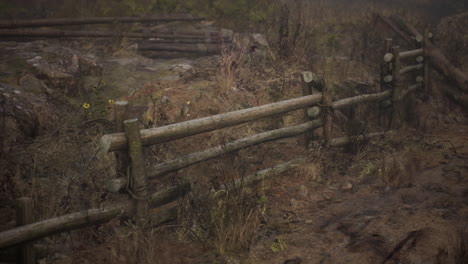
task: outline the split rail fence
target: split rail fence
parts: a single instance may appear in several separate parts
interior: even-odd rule
[[[333,101],[333,91],[331,79],[331,59],[327,59],[326,68],[323,79],[310,72],[301,72],[303,96],[273,103],[154,128],[140,130],[138,119],[127,119],[129,104],[125,101],[115,102],[115,121],[117,133],[104,135],[101,140],[101,151],[106,152],[115,152],[119,177],[109,182],[108,189],[113,192],[126,191],[132,198],[124,204],[101,208],[91,209],[37,222],[32,221],[31,198],[20,198],[17,202],[17,227],[0,233],[0,248],[18,246],[20,253],[19,263],[33,263],[33,241],[54,234],[105,222],[120,216],[127,216],[138,224],[148,226],[155,226],[177,218],[177,206],[170,206],[153,216],[148,209],[166,205],[183,196],[191,190],[190,184],[182,184],[151,194],[147,193],[148,180],[219,156],[231,152],[266,142],[306,134],[305,148],[311,148],[310,140],[318,140],[312,131],[323,126],[323,138],[318,141],[327,146],[339,146],[349,142],[348,138],[331,138],[332,112],[361,103],[372,102],[380,102],[381,107],[392,107],[391,128],[398,128],[402,115],[401,100],[410,93],[424,87],[428,81],[428,64],[422,39],[419,49],[401,52],[399,47],[392,47],[392,41],[387,38],[382,69],[382,86],[386,89],[377,93],[365,94]],[[148,169],[144,167],[143,147],[166,142],[257,120],[262,118],[294,111],[304,109],[305,118],[303,124],[268,131],[233,141],[228,143],[157,164]],[[249,185],[285,171],[304,162],[305,158],[297,158],[271,168],[265,169],[235,182],[236,185]],[[405,86],[401,81],[401,76],[411,72],[418,72],[415,85]],[[417,64],[403,67],[401,61],[408,58],[415,58]],[[385,132],[376,132],[366,136],[381,135]]]

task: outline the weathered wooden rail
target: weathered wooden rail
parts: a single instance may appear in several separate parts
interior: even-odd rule
[[[105,222],[124,215],[132,219],[138,224],[149,226],[157,225],[177,217],[176,205],[169,206],[160,214],[152,215],[148,209],[162,206],[174,201],[191,191],[191,187],[188,183],[166,189],[150,195],[147,191],[148,180],[235,151],[266,142],[306,134],[307,138],[305,148],[310,148],[310,140],[320,140],[326,146],[339,146],[349,142],[349,138],[331,139],[332,112],[361,103],[374,102],[388,102],[393,107],[392,116],[392,126],[397,129],[401,113],[401,100],[410,93],[424,86],[428,79],[426,69],[428,60],[423,60],[423,66],[417,65],[402,68],[400,64],[401,54],[407,58],[421,55],[420,49],[401,53],[398,47],[391,47],[391,40],[387,40],[385,52],[392,51],[391,55],[385,54],[382,69],[382,82],[384,90],[377,93],[365,94],[333,101],[333,88],[331,80],[332,60],[327,60],[324,80],[309,72],[303,72],[301,76],[303,96],[278,102],[159,127],[139,130],[138,119],[128,119],[128,103],[124,101],[115,102],[116,133],[104,135],[101,139],[101,151],[106,152],[114,152],[117,160],[117,177],[109,182],[107,187],[110,192],[125,191],[131,195],[132,199],[120,205],[91,209],[37,222],[25,220],[29,217],[19,217],[17,221],[19,227],[0,233],[0,248],[20,245],[23,258],[28,259],[33,246],[31,241],[54,234]],[[301,109],[305,112],[304,123],[298,125],[267,131],[157,164],[148,168],[144,167],[143,147],[166,142],[253,121],[270,116],[286,113]],[[272,175],[277,175],[304,162],[304,158],[297,158],[270,168],[265,169],[241,179],[236,180],[234,186],[253,184]],[[408,87],[402,84],[400,75],[424,69],[424,77],[418,78],[419,82]],[[325,128],[321,140],[311,133],[319,127]],[[30,214],[31,208],[18,201],[18,205],[26,214]],[[379,136],[385,132],[376,132],[366,136]],[[313,88],[323,91],[313,93]],[[24,260],[23,263],[32,263]]]

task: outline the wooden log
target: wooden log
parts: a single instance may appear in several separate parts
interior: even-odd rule
[[[125,132],[124,121],[129,118],[128,111],[129,105],[127,101],[118,101],[114,103],[115,123],[115,132]],[[124,177],[127,184],[127,174],[129,163],[128,165],[129,159],[127,151],[115,151],[115,156],[117,164],[117,175],[120,177]]]
[[[297,158],[277,165],[273,167],[262,170],[250,175],[243,178],[237,179],[233,182],[232,186],[220,185],[219,190],[226,190],[234,188],[240,188],[246,186],[250,186],[266,179],[268,179],[274,176],[277,176],[282,173],[286,171],[296,167],[300,164],[304,163],[306,159],[302,157],[301,158]]]
[[[405,58],[418,56],[423,54],[423,49],[421,48],[419,49],[412,50],[400,52],[400,59],[404,59]]]
[[[312,95],[313,91],[312,90],[313,81],[319,79],[316,75],[309,71],[303,71],[305,72],[301,72],[301,79],[302,95],[305,96]],[[309,142],[313,139],[314,135],[312,130],[312,133],[305,133],[304,138],[304,145],[306,150],[310,149],[309,148]],[[304,122],[310,121],[311,119],[308,115],[308,109],[304,109],[304,116],[303,118]]]
[[[0,248],[3,248],[34,240],[57,233],[85,227],[91,225],[106,222],[124,213],[126,208],[129,205],[120,205],[102,209],[91,209],[58,217],[22,226],[14,229],[5,231],[0,233]]]
[[[151,45],[156,44],[170,43],[177,44],[195,44],[204,43],[219,44],[217,45],[223,44],[227,44],[232,43],[232,39],[227,37],[222,37],[224,38],[209,38],[201,39],[203,38],[183,39],[170,39],[152,38],[148,40],[144,40],[138,43],[140,48],[140,46],[145,47],[149,47],[146,49],[151,50]]]
[[[423,50],[423,59],[424,57],[423,64],[424,64],[423,77],[424,90],[427,92],[430,92],[429,74],[430,60],[427,50],[427,44],[429,41],[430,37],[430,33],[428,29],[426,29],[424,33]]]
[[[410,93],[417,90],[418,89],[424,86],[420,83],[416,83],[418,84],[414,84],[410,86],[406,89],[403,89],[401,92],[399,99],[400,100],[402,99]]]
[[[138,22],[144,23],[153,22],[161,23],[160,22],[183,21],[200,21],[205,19],[201,17],[194,17],[190,15],[173,15],[171,16],[159,16],[137,17],[104,17],[82,18],[67,18],[45,19],[23,20],[0,20],[0,28],[10,28],[33,27],[43,27],[54,26],[73,25],[100,24],[129,23],[133,23]]]
[[[138,119],[124,120],[125,130],[128,142],[128,154],[130,158],[131,174],[131,178],[132,182],[131,187],[131,193],[134,200],[135,210],[135,220],[139,223],[143,223],[147,218],[148,214],[147,187],[145,171],[145,165],[142,146]]]
[[[379,14],[375,14],[376,17],[381,21],[388,26],[408,43],[411,44],[413,43],[411,37],[399,29],[399,27],[393,23],[393,22],[388,19],[384,17]]]
[[[428,39],[424,44],[425,49],[424,52],[426,56],[430,59],[430,65],[434,67],[437,71],[444,75],[448,79],[453,81],[462,92],[468,92],[468,74],[464,73],[463,71],[452,64],[442,52],[439,48],[438,48]],[[405,23],[401,18],[397,20],[399,20],[401,24],[403,24],[406,29],[415,35],[421,35],[412,25]],[[399,29],[393,31],[397,32],[401,36],[408,36]]]
[[[367,138],[385,135],[390,134],[394,134],[394,131],[388,131],[384,132],[380,132],[370,133],[366,135],[356,135],[356,140],[363,140]],[[349,137],[344,137],[332,139],[330,142],[330,145],[333,146],[342,146],[347,144],[350,143],[350,137],[348,136]]]
[[[173,205],[160,211],[156,214],[153,214],[149,216],[148,222],[148,226],[152,227],[156,227],[169,222],[177,219],[178,215],[178,207],[177,205]]]
[[[182,184],[170,187],[164,190],[157,192],[150,196],[148,203],[149,207],[154,208],[160,207],[161,206],[172,202],[185,195],[191,191],[191,184],[189,183],[184,183]]]
[[[137,48],[141,51],[175,51],[179,52],[202,53],[210,54],[215,53],[220,53],[222,48],[221,45],[215,44],[196,43],[196,44],[175,44],[153,43],[155,44],[149,43],[143,43]]]
[[[424,68],[424,64],[421,63],[416,65],[407,66],[401,69],[400,68],[399,75],[402,75],[409,72],[416,71],[420,70]]]
[[[32,206],[32,199],[27,197],[23,197],[16,200],[16,222],[18,227],[26,225],[33,223]],[[31,242],[28,242],[21,244],[18,253],[17,259],[17,263],[22,264],[32,264],[36,263],[36,261],[33,248],[33,244]]]
[[[326,59],[324,82],[325,81],[323,92],[323,96],[322,103],[323,107],[322,111],[323,127],[323,142],[324,146],[328,146],[331,135],[332,121],[332,116],[330,112],[332,110],[331,106],[332,104],[332,98],[333,94],[332,87],[332,76],[333,62],[331,56]]]
[[[204,161],[238,150],[251,146],[270,141],[300,135],[321,126],[322,122],[321,120],[314,120],[300,125],[269,131],[244,138],[222,145],[207,149],[203,151],[192,153],[182,157],[172,160],[163,162],[154,166],[147,170],[148,178],[155,178],[162,175],[185,168],[194,164]],[[124,181],[122,180],[112,179],[113,183],[112,184],[117,191],[125,187]]]
[[[391,96],[392,92],[391,90],[386,90],[384,91],[379,93],[369,94],[359,95],[354,97],[338,100],[332,103],[332,108],[336,110],[340,109],[361,103],[366,102],[378,101],[382,100]]]
[[[122,204],[99,209],[91,209],[79,212],[69,214],[37,222],[9,230],[0,233],[0,248],[5,248],[55,234],[85,227],[96,224],[104,223],[117,217],[124,215],[128,215],[128,212],[132,210],[133,206],[132,202],[125,202]],[[171,202],[184,195],[190,191],[190,184],[186,183],[157,192],[150,196],[148,204],[152,207],[158,207],[167,203]]]
[[[203,42],[207,39],[203,37],[198,37],[191,35],[182,35],[166,34],[150,33],[146,34],[130,32],[117,32],[95,31],[68,31],[62,30],[48,29],[46,30],[0,30],[0,36],[5,37],[25,37],[29,38],[33,37],[46,38],[74,38],[78,37],[97,38],[115,38],[119,37],[134,38],[155,38],[160,39],[183,40],[189,40]]]
[[[141,130],[142,143],[144,146],[161,143],[222,128],[231,126],[282,113],[284,113],[310,106],[319,102],[322,98],[322,94],[315,94],[309,96],[301,97],[270,104],[240,110],[222,114],[187,121],[166,126]],[[124,133],[105,134],[101,139],[101,150],[104,152],[127,149],[127,140]]]
[[[399,101],[400,96],[402,88],[401,84],[399,84],[400,72],[400,68],[401,68],[399,56],[400,50],[400,46],[396,46],[392,48],[392,52],[394,57],[392,68],[393,82],[392,99],[393,103],[393,110],[391,120],[391,126],[395,129],[400,123],[400,118],[402,113],[402,109],[401,104]]]

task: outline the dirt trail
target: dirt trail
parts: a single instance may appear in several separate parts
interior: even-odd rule
[[[319,184],[308,181],[300,170],[282,178],[273,194],[271,203],[275,205],[265,233],[267,238],[252,249],[250,260],[244,263],[283,263],[286,259],[302,258],[302,264],[329,263],[466,263],[467,258],[468,180],[468,149],[466,132],[468,127],[466,123],[446,126],[441,132],[406,138],[405,148],[413,148],[413,159],[405,158],[407,163],[420,163],[413,172],[404,175],[410,178],[410,183],[403,187],[392,187],[392,182],[387,179],[379,176],[379,170],[365,172],[358,175],[350,168],[335,176],[325,184]],[[396,138],[382,144],[394,144]],[[403,150],[396,156],[405,155]],[[373,154],[384,156],[383,150],[381,154]],[[271,251],[278,251],[275,255]]]

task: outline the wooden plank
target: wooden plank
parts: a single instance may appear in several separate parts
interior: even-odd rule
[[[17,226],[22,226],[33,223],[32,206],[32,199],[27,197],[23,197],[16,200],[16,220]],[[17,259],[17,263],[22,264],[33,264],[36,262],[33,248],[33,244],[31,242],[27,242],[22,244],[21,243],[18,253]]]
[[[130,158],[131,174],[131,194],[134,200],[135,210],[135,219],[137,223],[144,223],[148,217],[147,185],[145,171],[145,165],[142,146],[138,119],[124,120],[125,131],[128,141],[128,154]]]
[[[10,28],[33,27],[62,26],[63,25],[75,25],[98,24],[130,23],[141,22],[158,22],[185,21],[200,21],[205,19],[201,17],[194,17],[190,15],[172,15],[170,16],[159,16],[137,17],[104,17],[82,18],[67,18],[45,19],[23,20],[14,19],[10,20],[0,20],[0,28]]]
[[[247,122],[274,115],[288,112],[310,106],[320,102],[322,98],[322,94],[313,94],[315,95],[306,96],[292,99],[270,104],[240,110],[222,114],[187,121],[166,126],[141,130],[142,145],[144,146],[166,142],[177,139],[206,132],[231,126]],[[101,151],[108,152],[125,149],[127,148],[127,140],[124,133],[105,134],[101,139]]]

